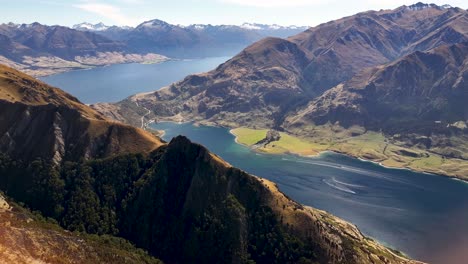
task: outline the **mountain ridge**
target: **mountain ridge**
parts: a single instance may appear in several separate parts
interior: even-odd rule
[[[52,159],[58,164],[64,160],[76,158],[78,156],[90,158],[101,157],[129,152],[142,151],[150,151],[162,144],[160,140],[144,131],[130,126],[111,121],[80,102],[74,97],[56,88],[51,87],[37,80],[15,70],[4,66],[0,66],[0,84],[2,88],[0,92],[0,110],[1,120],[0,133],[1,151],[17,158],[21,157],[27,160],[31,160],[37,157]],[[127,140],[117,140],[118,135],[126,135]]]

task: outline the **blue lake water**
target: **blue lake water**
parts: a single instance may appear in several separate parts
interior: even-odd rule
[[[60,88],[70,93],[83,102],[89,104],[100,102],[116,102],[136,93],[146,92],[161,88],[181,79],[190,74],[205,72],[213,69],[231,57],[208,57],[208,58],[188,60],[179,60],[169,61],[157,64],[121,64],[95,68],[88,70],[78,70],[39,78],[49,84]]]
[[[226,128],[199,126],[195,126],[190,123],[179,124],[163,122],[151,126],[166,132],[163,139],[167,141],[178,135],[185,135],[193,141],[204,145],[209,149],[233,165],[253,174],[275,181],[282,191],[290,197],[304,204],[328,211],[357,225],[363,233],[387,245],[400,250],[412,257],[430,262],[443,264],[450,263],[467,263],[468,252],[468,184],[439,176],[413,172],[406,170],[385,168],[376,164],[333,153],[327,153],[315,158],[308,158],[290,155],[259,154],[235,142],[233,137]]]
[[[201,143],[233,165],[253,174],[269,179],[277,183],[283,192],[299,202],[328,211],[357,225],[363,233],[404,252],[412,257],[432,263],[443,264],[466,264],[468,259],[468,184],[444,177],[412,172],[407,170],[388,169],[375,164],[332,153],[328,153],[316,158],[306,158],[290,155],[276,155],[258,154],[245,147],[234,142],[234,137],[224,128],[197,126],[190,124],[159,123],[152,126],[166,131],[164,139],[169,140],[174,136],[181,134],[196,142]],[[224,57],[184,61],[174,61],[151,65],[135,64],[126,64],[65,73],[42,78],[43,80],[76,96],[85,103],[106,102],[114,102],[136,93],[156,90],[173,82],[180,80],[189,74],[211,70],[229,58]]]

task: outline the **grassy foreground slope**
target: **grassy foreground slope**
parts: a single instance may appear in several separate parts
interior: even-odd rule
[[[145,251],[136,248],[130,243],[124,239],[110,236],[105,236],[89,235],[84,233],[70,232],[63,229],[51,220],[46,219],[37,213],[34,213],[9,200],[7,202],[4,197],[0,193],[0,257],[1,263],[50,263],[54,264],[79,263],[122,263],[135,264],[139,263],[154,264],[161,264],[162,262],[155,258],[148,255]]]

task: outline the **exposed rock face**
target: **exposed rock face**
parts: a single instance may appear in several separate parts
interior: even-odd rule
[[[161,145],[159,140],[146,132],[129,126],[110,121],[90,108],[82,104],[75,98],[55,88],[49,86],[28,76],[7,67],[0,66],[0,151],[14,157],[29,160],[39,157],[52,160],[57,164],[65,160],[73,160],[80,157],[89,158],[105,157],[130,152],[147,152]]]
[[[403,6],[394,10],[372,11],[362,13],[323,24],[287,39],[268,38],[257,42],[211,72],[190,76],[179,82],[153,93],[137,95],[129,100],[138,102],[154,112],[156,116],[166,120],[178,115],[188,120],[203,120],[224,125],[237,126],[244,125],[251,126],[276,127],[281,126],[287,113],[301,108],[313,99],[329,89],[350,78],[365,68],[387,63],[418,50],[424,51],[446,44],[460,43],[468,40],[468,12],[463,9],[434,6],[420,8]],[[122,113],[135,111],[125,107],[130,104],[124,104]]]
[[[4,212],[10,209],[10,208],[9,204],[8,204],[3,196],[3,195],[0,194],[0,213],[3,212]]]
[[[255,143],[253,147],[260,146],[264,146],[272,142],[280,140],[281,136],[279,132],[275,130],[269,130],[267,133],[265,138],[261,140],[256,143]]]

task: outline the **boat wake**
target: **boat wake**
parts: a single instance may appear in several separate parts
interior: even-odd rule
[[[356,191],[352,190],[350,187],[363,187],[365,186],[356,185],[342,182],[337,180],[334,177],[330,179],[323,179],[322,181],[329,186],[340,191],[341,191],[352,194],[356,194]]]

